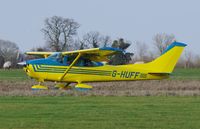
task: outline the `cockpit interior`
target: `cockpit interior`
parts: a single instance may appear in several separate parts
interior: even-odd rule
[[[64,55],[63,57],[62,53],[58,52],[57,52],[53,54],[48,57],[48,59],[50,59],[54,61],[58,62],[64,65],[68,66],[73,62],[77,55]],[[91,59],[81,56],[83,57],[80,57],[74,66],[85,67],[92,67],[103,66],[103,63],[90,60]]]

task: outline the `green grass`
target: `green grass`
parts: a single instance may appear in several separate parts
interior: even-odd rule
[[[76,129],[144,129],[198,129],[200,126],[200,110],[200,97],[0,97],[0,128],[4,129],[11,128],[22,128],[27,129],[31,128],[40,129],[59,129],[63,128]]]
[[[23,80],[27,80],[28,78],[25,72],[21,69],[12,69],[8,70],[0,69],[0,80],[17,80],[15,81],[19,80],[19,81]]]
[[[195,79],[196,81],[196,79],[200,80],[200,68],[192,68],[188,69],[180,68],[176,68],[172,74],[172,77],[170,78],[175,79]]]
[[[0,99],[0,129],[34,129],[60,129],[64,128],[75,129],[141,129],[199,129],[200,125],[200,97],[188,97],[190,96],[183,97],[173,96],[169,97],[161,96],[135,97],[118,97],[88,96],[71,96],[55,97],[51,96],[41,97],[18,97],[2,96]],[[15,70],[0,70],[0,80],[12,80],[17,81],[28,80],[24,71],[20,69]],[[200,69],[176,69],[171,79],[200,79]]]

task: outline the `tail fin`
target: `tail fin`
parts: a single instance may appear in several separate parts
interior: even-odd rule
[[[152,71],[152,73],[171,73],[173,70],[185,46],[187,46],[186,44],[178,42],[173,42],[172,44],[168,46],[166,50],[162,53],[162,55],[153,61],[146,64]]]

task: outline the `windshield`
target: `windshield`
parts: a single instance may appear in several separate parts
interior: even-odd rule
[[[59,62],[62,61],[62,54],[59,52],[55,52],[57,53],[54,53],[47,58],[50,58],[51,59]]]

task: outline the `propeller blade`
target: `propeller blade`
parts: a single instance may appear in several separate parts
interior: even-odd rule
[[[25,61],[17,63],[18,65],[25,66],[26,64],[26,62]]]

